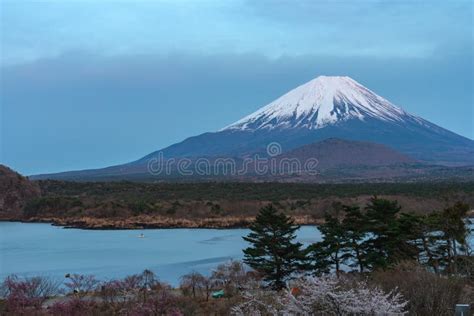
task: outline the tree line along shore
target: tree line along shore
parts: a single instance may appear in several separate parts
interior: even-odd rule
[[[39,193],[23,201],[15,211],[0,210],[0,220],[17,220],[29,222],[49,222],[60,226],[89,229],[129,229],[185,227],[196,228],[221,228],[248,227],[254,219],[260,208],[271,203],[290,216],[300,225],[323,223],[325,213],[337,214],[343,204],[363,205],[374,195],[391,200],[397,200],[404,211],[424,214],[441,209],[460,200],[470,206],[474,205],[474,183],[409,183],[307,184],[285,183],[146,183],[124,182],[95,182],[31,181],[32,185],[37,187]]]

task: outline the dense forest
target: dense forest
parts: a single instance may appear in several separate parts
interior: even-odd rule
[[[281,183],[270,182],[266,183],[213,182],[203,183],[157,183],[117,182],[76,182],[54,181],[38,181],[45,196],[96,196],[119,197],[125,199],[138,199],[146,201],[155,199],[170,200],[182,199],[187,200],[219,200],[223,199],[232,200],[263,200],[270,201],[274,200],[323,198],[331,196],[352,197],[363,195],[401,195],[421,197],[449,197],[454,194],[474,194],[474,182],[427,182],[405,183],[368,183],[346,184],[315,184]]]
[[[425,214],[459,201],[463,202],[472,207],[474,203],[474,183],[391,183],[369,184],[306,184],[284,183],[156,183],[116,182],[94,182],[88,183],[53,181],[34,182],[41,188],[41,196],[29,200],[21,211],[13,214],[1,213],[2,219],[52,222],[63,226],[100,229],[129,228],[188,227],[231,227],[248,226],[255,217],[261,207],[271,203],[285,213],[294,217],[298,224],[310,224],[319,223],[324,219],[325,213],[335,214],[340,211],[342,204],[363,204],[368,202],[373,195],[392,200],[397,200],[404,211]]]

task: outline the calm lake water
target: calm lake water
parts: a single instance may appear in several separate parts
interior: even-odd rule
[[[248,229],[162,229],[140,230],[93,230],[65,229],[45,224],[0,222],[0,280],[12,273],[22,276],[42,275],[63,278],[66,273],[93,274],[101,280],[123,277],[132,274],[139,273],[146,269],[154,271],[160,279],[174,285],[179,284],[179,277],[194,270],[207,275],[219,264],[232,259],[242,259],[242,251],[248,244],[241,238],[249,233]],[[307,244],[318,241],[322,238],[315,226],[303,226],[298,232],[298,241]],[[474,245],[474,240],[471,234],[471,245]],[[144,234],[145,238],[139,238],[139,234]]]
[[[194,270],[208,275],[215,266],[231,259],[242,259],[242,248],[247,247],[247,243],[241,238],[250,232],[246,229],[162,229],[140,230],[93,230],[65,229],[47,224],[0,222],[0,280],[12,273],[22,276],[42,275],[63,278],[66,273],[94,274],[101,280],[122,277],[149,269],[155,272],[161,280],[175,285],[179,283],[179,277]],[[320,240],[320,235],[315,226],[303,226],[298,233],[298,240],[306,244]],[[146,237],[137,238],[142,232]]]

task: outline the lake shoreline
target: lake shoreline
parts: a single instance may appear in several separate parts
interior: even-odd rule
[[[178,218],[158,216],[142,216],[144,215],[126,218],[106,218],[84,217],[77,218],[41,217],[24,218],[20,217],[0,217],[0,222],[39,223],[49,224],[66,229],[95,230],[137,230],[160,229],[235,229],[249,228],[255,219],[255,217],[249,216],[245,217],[239,216],[229,216],[202,218],[191,219],[189,218]],[[315,217],[308,215],[293,215],[292,217],[297,225],[304,226],[317,226],[324,223],[324,219]],[[474,218],[474,209],[468,213],[468,218]]]
[[[155,216],[140,216],[129,218],[114,218],[110,219],[86,217],[65,219],[61,218],[0,218],[0,222],[40,223],[49,224],[66,229],[97,230],[136,230],[159,229],[184,229],[188,228],[197,229],[235,229],[248,228],[254,220],[254,217],[235,217],[229,216],[210,218],[191,219],[181,218],[171,218]],[[294,216],[295,223],[301,226],[316,225],[323,223],[323,219],[316,219],[309,216]]]

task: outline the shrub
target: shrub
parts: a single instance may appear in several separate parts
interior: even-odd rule
[[[207,301],[209,289],[208,291],[206,291],[210,286],[210,282],[208,278],[197,272],[192,272],[181,277],[180,288],[185,296],[192,296],[194,299],[198,296],[205,296]],[[202,293],[206,293],[205,295]]]
[[[100,315],[99,309],[99,305],[93,301],[88,301],[77,298],[72,299],[61,302],[56,303],[49,307],[48,312],[49,315],[58,316],[72,316],[93,315]]]
[[[467,281],[457,277],[453,277],[438,275],[428,271],[424,268],[412,263],[402,263],[392,270],[386,271],[378,271],[374,273],[372,278],[374,282],[387,290],[398,288],[401,293],[410,300],[407,306],[407,310],[410,314],[417,315],[452,315],[455,304],[462,303],[462,296],[463,290]]]
[[[65,284],[66,288],[79,296],[84,296],[88,293],[93,291],[97,289],[99,281],[92,275],[71,274],[73,275],[67,275],[68,280]]]
[[[59,293],[59,283],[51,279],[44,277],[35,277],[22,279],[14,275],[7,277],[1,285],[1,296],[5,298],[5,307],[8,312],[14,315],[17,314],[21,314],[28,310],[36,310],[40,309],[43,302],[48,298]]]

